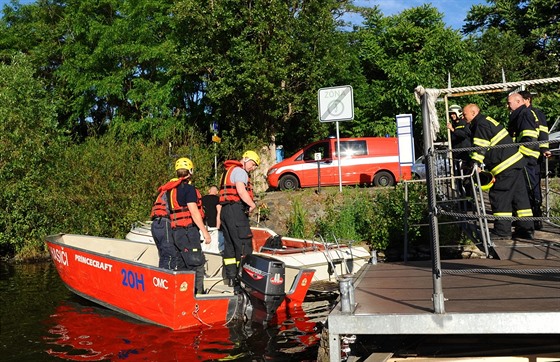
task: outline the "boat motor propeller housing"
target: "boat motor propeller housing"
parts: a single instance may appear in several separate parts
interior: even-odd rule
[[[249,297],[253,308],[253,320],[260,321],[265,323],[271,320],[274,316],[279,306],[284,300],[286,296],[285,289],[285,263],[269,256],[251,254],[245,257],[241,269],[241,283],[243,288]]]

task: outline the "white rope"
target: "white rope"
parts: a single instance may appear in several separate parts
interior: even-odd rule
[[[512,82],[502,83],[498,83],[486,85],[482,85],[452,88],[440,89],[440,93],[445,93],[449,94],[465,92],[476,91],[490,90],[497,89],[502,89],[506,90],[509,88],[519,87],[523,85],[527,86],[528,85],[543,84],[560,82],[560,77],[554,77],[552,78],[547,78],[532,80]]]
[[[430,121],[431,138],[432,142],[435,140],[440,128],[437,112],[435,105],[438,97],[441,93],[441,90],[435,89],[425,89],[421,86],[417,86],[415,90],[415,97],[417,102],[421,104],[421,97],[425,95],[428,97],[427,100],[429,117]]]
[[[415,97],[418,103],[421,104],[421,98],[423,95],[427,95],[428,107],[430,122],[431,140],[435,140],[440,128],[435,105],[438,97],[442,94],[450,95],[454,93],[485,91],[489,90],[502,89],[505,91],[512,88],[529,85],[555,83],[560,82],[560,77],[554,77],[552,78],[547,78],[531,80],[512,82],[497,83],[493,84],[472,86],[440,89],[426,89],[421,86],[417,86],[415,89]]]

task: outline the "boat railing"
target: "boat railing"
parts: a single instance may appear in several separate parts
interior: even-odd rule
[[[273,255],[277,254],[280,255],[299,253],[303,253],[316,251],[317,249],[314,247],[300,247],[278,248],[274,248],[263,246],[262,246],[259,251],[261,252],[265,252],[270,253]]]

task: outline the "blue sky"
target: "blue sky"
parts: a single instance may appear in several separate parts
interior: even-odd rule
[[[464,23],[464,20],[468,12],[473,5],[478,4],[488,5],[486,0],[409,0],[354,0],[354,4],[358,6],[372,7],[378,5],[382,13],[386,16],[394,15],[399,13],[408,8],[417,7],[429,2],[442,13],[444,14],[444,21],[446,24],[454,29],[460,29]]]
[[[406,0],[354,0],[355,5],[361,6],[372,7],[375,5],[379,5],[380,9],[384,15],[388,16],[396,14],[407,8],[416,7],[429,2],[444,14],[444,22],[449,26],[455,29],[460,29],[462,26],[467,13],[473,4],[487,4],[485,0]],[[9,0],[0,0],[0,9],[5,4],[9,3]],[[20,3],[29,3],[34,2],[31,0],[21,0]]]

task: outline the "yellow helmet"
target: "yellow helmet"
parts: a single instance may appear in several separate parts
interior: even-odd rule
[[[260,164],[260,159],[259,155],[255,152],[251,150],[249,150],[245,152],[242,157],[245,158],[249,159],[254,161],[257,166],[261,165]]]
[[[175,163],[175,169],[176,171],[180,169],[187,169],[192,175],[194,170],[194,165],[192,161],[190,159],[186,158],[179,158]]]
[[[479,174],[480,183],[481,183],[480,187],[482,191],[488,191],[493,185],[495,181],[494,175],[491,172],[487,171],[480,171]]]

